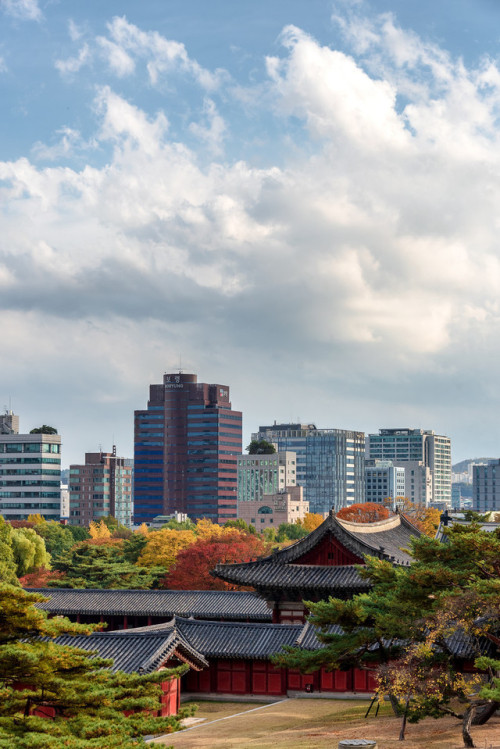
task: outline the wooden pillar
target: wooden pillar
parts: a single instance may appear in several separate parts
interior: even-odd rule
[[[128,620],[127,615],[124,615],[123,620],[123,629],[126,630],[127,628]]]
[[[153,617],[149,616],[147,618],[147,625],[150,626],[152,625],[152,618]]]

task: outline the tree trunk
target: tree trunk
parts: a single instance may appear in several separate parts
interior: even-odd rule
[[[464,743],[464,747],[471,748],[475,747],[473,740],[470,733],[470,729],[476,708],[473,704],[465,712],[462,725],[462,734]]]
[[[409,699],[406,700],[405,709],[402,718],[400,732],[399,737],[399,741],[401,741],[405,740],[405,734],[407,719],[407,713],[408,709]]]
[[[472,721],[472,725],[484,725],[495,713],[500,707],[500,702],[493,701],[483,706],[477,710],[475,715]]]
[[[396,697],[390,693],[388,695],[391,706],[393,710],[394,715],[398,718],[401,714],[401,710],[399,704],[399,703]]]

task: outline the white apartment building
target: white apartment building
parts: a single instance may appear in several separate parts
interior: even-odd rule
[[[39,514],[49,520],[59,521],[61,510],[61,436],[56,434],[28,434],[10,433],[0,435],[0,515],[9,520],[26,520],[30,514]]]

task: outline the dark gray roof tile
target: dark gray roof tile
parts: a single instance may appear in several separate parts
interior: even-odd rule
[[[271,621],[272,614],[264,601],[251,592],[237,591],[200,591],[80,589],[50,588],[39,589],[29,588],[27,591],[41,593],[51,599],[36,606],[55,614],[68,615],[81,614],[88,615],[151,616],[169,618],[176,615],[188,617],[235,620],[245,619]]]

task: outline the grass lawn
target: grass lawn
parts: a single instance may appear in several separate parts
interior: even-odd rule
[[[255,703],[198,702],[199,708],[195,716],[207,718],[205,722],[188,731],[177,733],[151,742],[182,749],[280,749],[337,749],[338,741],[345,738],[376,738],[379,749],[458,749],[462,748],[460,724],[457,720],[450,718],[439,720],[428,719],[416,725],[408,725],[406,742],[398,742],[399,720],[393,717],[389,705],[382,706],[377,717],[363,718],[369,702],[314,699],[291,699],[263,707]],[[496,717],[485,726],[474,728],[472,733],[478,747],[482,749],[500,749],[500,722]]]

